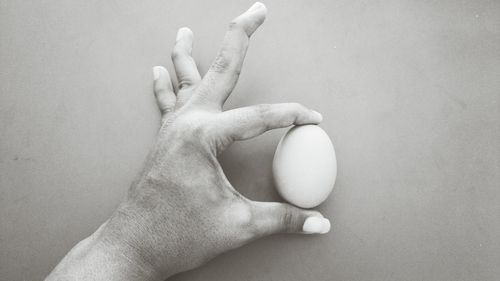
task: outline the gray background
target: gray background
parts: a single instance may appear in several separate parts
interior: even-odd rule
[[[260,103],[295,101],[324,113],[323,127],[336,145],[339,166],[338,181],[330,198],[319,209],[333,220],[333,230],[325,236],[273,236],[231,252],[194,271],[178,275],[172,280],[495,280],[500,276],[499,103],[500,77],[500,1],[308,1],[265,1],[269,10],[268,19],[252,39],[240,82],[228,103],[227,108]],[[0,172],[0,280],[37,280],[45,276],[73,245],[96,229],[112,212],[139,170],[158,127],[159,117],[152,93],[152,65],[164,64],[172,71],[169,57],[177,28],[187,25],[195,31],[195,57],[204,73],[215,55],[229,20],[253,4],[249,1],[1,1],[0,6]],[[279,200],[272,186],[271,159],[283,129],[250,141],[234,145],[220,158],[231,182],[251,199]]]

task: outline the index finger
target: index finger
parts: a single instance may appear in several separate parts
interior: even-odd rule
[[[258,136],[269,130],[287,127],[293,125],[318,124],[322,121],[322,115],[314,110],[309,109],[302,105],[297,103],[284,103],[280,104],[263,104],[240,108],[225,111],[218,115],[217,125],[218,131],[223,139],[228,139],[231,141],[244,140]]]
[[[215,59],[199,86],[207,90],[199,92],[207,95],[204,99],[215,104],[216,106],[221,108],[225,101],[236,85],[241,69],[248,46],[249,38],[260,25],[264,22],[267,11],[266,7],[261,2],[257,2],[244,13],[233,20],[230,24],[228,30],[225,35],[222,45]]]

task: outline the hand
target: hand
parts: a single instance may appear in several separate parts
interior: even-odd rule
[[[135,272],[146,272],[151,279],[162,278],[199,266],[222,252],[238,247],[254,239],[276,233],[326,233],[330,227],[329,221],[316,211],[300,209],[285,203],[251,201],[240,194],[228,181],[217,159],[217,155],[235,141],[253,138],[271,129],[304,124],[318,124],[322,118],[320,114],[301,105],[292,103],[250,106],[222,112],[223,105],[235,86],[240,72],[251,34],[265,21],[266,9],[262,3],[256,3],[247,11],[231,22],[218,55],[202,80],[191,54],[194,34],[187,28],[181,28],[178,32],[172,58],[179,84],[179,90],[175,94],[167,69],[158,66],[154,68],[154,91],[162,116],[157,142],[152,150],[141,176],[131,187],[126,198],[113,215],[97,232],[95,242],[108,252],[120,252],[130,266],[141,267]]]

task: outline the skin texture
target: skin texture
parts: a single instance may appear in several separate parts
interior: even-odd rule
[[[285,203],[252,201],[242,196],[228,181],[216,157],[233,142],[255,137],[271,129],[303,124],[318,124],[322,115],[301,105],[293,103],[259,105],[223,111],[222,106],[237,82],[251,34],[265,21],[266,9],[262,3],[256,3],[247,11],[233,20],[230,24],[221,48],[208,72],[202,79],[191,55],[194,34],[187,28],[180,28],[171,57],[179,83],[178,91],[174,92],[168,71],[162,67],[154,67],[154,91],[162,116],[162,120],[156,143],[152,149],[141,175],[132,185],[125,199],[107,221],[93,234],[76,245],[46,279],[49,280],[163,280],[174,274],[197,267],[225,251],[236,248],[260,237],[277,233],[326,233],[330,227],[329,221],[316,211],[300,209]]]

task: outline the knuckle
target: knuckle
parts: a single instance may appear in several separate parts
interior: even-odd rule
[[[178,80],[178,88],[179,90],[187,88],[193,84],[193,81],[192,81],[187,78],[186,78],[182,77],[184,78]]]
[[[245,241],[250,240],[258,235],[258,228],[254,216],[251,205],[247,202],[238,200],[238,202],[231,202],[231,207],[226,209],[227,213],[226,218],[229,222],[235,228],[235,232],[238,233],[239,238]]]
[[[190,124],[190,126],[187,126],[187,128],[186,133],[190,135],[196,139],[203,139],[204,133],[204,127],[201,125],[196,125]]]
[[[289,105],[290,109],[294,112],[301,112],[307,109],[306,108],[304,105],[303,105],[299,103],[289,103]]]
[[[163,85],[160,84],[162,83],[155,83],[154,87],[154,91],[157,96],[159,95],[166,94],[167,88]]]
[[[232,209],[234,210],[232,212],[236,223],[241,226],[245,227],[252,227],[254,223],[253,223],[251,207],[247,203],[241,202],[237,202],[239,203],[234,204]]]
[[[256,106],[256,110],[258,118],[260,118],[260,122],[263,124],[264,124],[265,129],[268,129],[269,125],[269,118],[272,118],[272,107],[274,107],[270,104],[260,104]]]
[[[178,48],[174,48],[171,54],[171,59],[174,61],[178,59],[180,55],[178,50],[176,49]]]
[[[282,225],[283,225],[286,232],[292,232],[294,229],[294,219],[295,217],[293,213],[289,209],[285,209],[284,213],[282,216]]]
[[[288,205],[284,205],[281,209],[280,216],[280,222],[282,226],[284,232],[294,232],[298,229],[297,228],[298,215],[294,207]]]
[[[263,116],[264,117],[270,114],[270,113],[272,109],[272,105],[270,104],[258,104],[260,105],[256,105],[256,110],[259,116]]]
[[[172,99],[165,95],[161,95],[156,99],[158,99],[158,103],[159,103],[162,110],[172,110],[175,105],[175,100]]]
[[[229,23],[228,28],[229,30],[234,31],[232,30],[237,30],[242,29],[242,25],[241,21],[237,18],[234,19]]]
[[[173,49],[171,55],[171,59],[175,61],[176,60],[180,58],[184,57],[188,55],[187,51],[183,49],[183,48],[178,45],[175,45]]]
[[[244,20],[240,18],[235,18],[230,22],[228,26],[228,30],[231,32],[236,32],[240,33],[248,38],[249,36],[249,31],[246,30],[249,29],[248,23]]]
[[[211,71],[218,73],[222,73],[226,72],[230,65],[230,60],[227,55],[226,55],[224,50],[220,50],[222,51],[218,54],[211,67]]]
[[[299,103],[291,103],[289,104],[288,105],[288,110],[286,111],[285,118],[283,118],[282,122],[284,122],[284,125],[288,125],[292,124],[300,119],[303,114],[309,110],[303,105]]]
[[[208,126],[203,122],[201,123],[195,124],[191,124],[189,131],[190,135],[195,139],[203,140],[206,139],[209,134]]]
[[[206,140],[210,133],[210,126],[208,126],[208,118],[203,114],[198,114],[194,112],[180,116],[176,122],[176,127],[182,138],[186,139],[199,141],[202,140]]]

